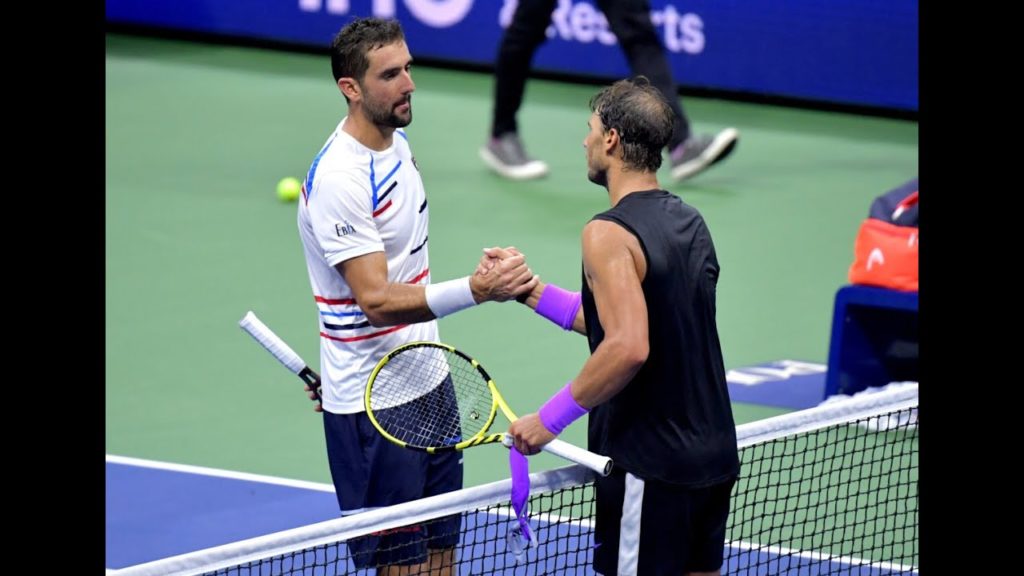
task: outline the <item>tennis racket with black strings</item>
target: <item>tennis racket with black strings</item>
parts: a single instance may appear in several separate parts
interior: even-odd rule
[[[505,433],[489,433],[499,410],[510,423],[517,418],[499,392],[493,380],[477,361],[452,346],[435,342],[413,342],[398,347],[388,353],[378,362],[371,374],[365,390],[364,405],[373,426],[388,440],[403,447],[433,453],[464,449],[490,443],[500,443],[510,447],[513,439]],[[560,440],[556,439],[541,448],[547,452],[584,466],[604,476],[609,474],[613,464],[610,458],[596,454]]]

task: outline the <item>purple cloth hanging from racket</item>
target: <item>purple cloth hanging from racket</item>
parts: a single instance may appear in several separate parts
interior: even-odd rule
[[[509,450],[510,456],[509,460],[512,480],[511,497],[511,503],[517,519],[518,525],[511,530],[507,536],[507,542],[511,550],[515,554],[517,563],[524,559],[528,547],[537,545],[537,541],[527,519],[527,507],[530,489],[529,466],[526,456],[520,453],[516,447],[512,446]]]

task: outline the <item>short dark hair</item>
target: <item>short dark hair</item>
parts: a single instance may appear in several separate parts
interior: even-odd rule
[[[616,128],[623,146],[623,160],[627,167],[656,172],[662,163],[662,149],[668,144],[673,132],[674,112],[662,93],[652,85],[644,75],[620,80],[602,90],[591,99],[589,108],[599,116],[605,131]]]
[[[357,18],[343,27],[335,37],[331,45],[331,65],[335,82],[344,77],[351,77],[361,82],[369,67],[368,52],[404,40],[404,33],[398,21],[391,19],[369,18]]]

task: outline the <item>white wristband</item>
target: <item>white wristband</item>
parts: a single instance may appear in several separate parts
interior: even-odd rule
[[[465,277],[434,284],[430,284],[425,287],[425,295],[428,307],[438,319],[477,304],[473,296],[470,284],[470,277]]]

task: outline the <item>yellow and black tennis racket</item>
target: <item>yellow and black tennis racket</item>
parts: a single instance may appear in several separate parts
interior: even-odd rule
[[[434,342],[413,342],[398,347],[386,354],[377,364],[369,377],[364,396],[365,409],[374,427],[388,440],[404,447],[433,453],[464,449],[488,443],[501,443],[510,447],[512,438],[503,433],[488,433],[499,411],[511,422],[517,418],[500,394],[493,380],[478,362],[452,346]],[[611,459],[556,439],[541,448],[550,453],[587,467],[602,475],[607,475],[612,467]]]

